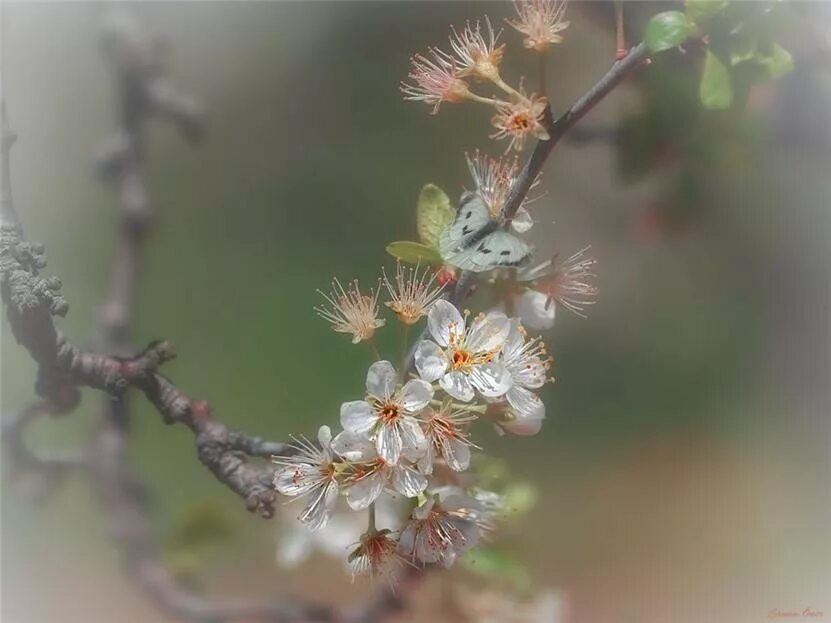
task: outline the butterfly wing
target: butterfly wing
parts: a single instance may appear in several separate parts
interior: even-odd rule
[[[439,243],[439,249],[443,258],[447,260],[449,256],[457,254],[467,249],[483,236],[487,234],[489,229],[495,229],[495,222],[492,226],[487,204],[477,195],[472,193],[464,193],[453,223],[442,233]]]
[[[464,270],[469,270],[475,272],[482,272],[501,267],[518,267],[524,265],[531,257],[532,247],[514,235],[504,230],[498,230],[488,234],[477,243],[467,248],[451,254],[444,258],[447,262]]]

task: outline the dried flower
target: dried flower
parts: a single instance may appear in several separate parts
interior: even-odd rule
[[[419,469],[426,474],[432,474],[435,457],[442,457],[449,468],[454,471],[460,472],[465,470],[469,467],[471,455],[469,447],[476,447],[469,439],[465,429],[468,425],[477,419],[476,415],[471,413],[454,409],[450,402],[446,402],[437,410],[429,409],[422,421],[422,426],[428,442],[427,450],[419,462]]]
[[[467,84],[459,78],[455,60],[433,47],[430,51],[432,60],[420,54],[414,55],[411,59],[412,67],[408,77],[416,83],[413,85],[402,82],[400,87],[405,99],[412,101],[420,101],[433,106],[431,113],[436,115],[442,102],[459,103],[469,98],[470,94]]]
[[[332,290],[330,294],[319,291],[328,304],[313,308],[319,316],[331,323],[334,331],[342,333],[350,333],[354,336],[352,342],[355,343],[372,338],[376,329],[384,325],[386,321],[378,318],[378,308],[377,301],[380,289],[370,290],[369,296],[360,292],[357,279],[350,283],[347,291],[336,278],[332,283]]]
[[[376,530],[372,529],[362,535],[359,543],[348,556],[348,562],[354,578],[358,576],[364,576],[368,575],[373,578],[380,575],[389,575],[391,571],[401,566],[405,560],[398,552],[398,543],[389,529]]]
[[[497,114],[492,117],[491,123],[498,130],[490,137],[497,139],[510,138],[508,150],[513,149],[521,151],[528,136],[533,136],[541,140],[548,140],[550,136],[541,121],[543,114],[548,103],[545,97],[532,94],[527,96],[521,86],[519,93],[514,102],[498,102],[497,107]]]
[[[567,28],[571,22],[563,21],[567,4],[567,0],[514,0],[515,9],[517,13],[518,19],[514,21],[506,20],[510,25],[525,36],[523,43],[525,47],[541,53],[547,51],[550,45],[562,42],[562,37],[559,33]]]
[[[504,45],[497,45],[501,31],[495,32],[489,19],[486,15],[484,19],[487,30],[484,34],[478,19],[474,27],[468,21],[460,34],[453,26],[451,36],[449,40],[460,66],[459,76],[473,75],[499,83],[501,82],[498,67],[503,57]]]
[[[466,154],[466,159],[470,173],[475,185],[475,191],[484,201],[492,218],[499,218],[502,214],[506,202],[517,179],[518,165],[516,158],[491,158],[476,151],[472,157]],[[511,222],[512,228],[519,233],[527,232],[533,226],[533,220],[526,207],[540,197],[528,198],[527,193]],[[530,186],[529,191],[539,184],[540,180],[539,174]]]
[[[397,389],[398,378],[395,369],[389,361],[380,361],[372,364],[367,372],[366,385],[369,401],[362,400],[343,403],[341,407],[341,423],[345,431],[373,439],[379,456],[386,462],[392,465],[397,463],[403,451],[422,453],[427,442],[418,423],[413,416],[425,408],[433,397],[434,391],[430,383],[420,379],[410,379],[402,388]]]
[[[556,257],[519,274],[518,279],[522,281],[536,281],[534,288],[545,295],[548,299],[582,317],[586,317],[584,311],[585,306],[593,304],[598,291],[596,286],[587,282],[596,275],[591,270],[597,261],[586,253],[591,247],[585,247],[557,266]]]
[[[339,490],[334,463],[334,456],[330,446],[331,442],[331,432],[328,426],[321,426],[318,433],[319,448],[303,437],[297,438],[293,447],[297,452],[293,455],[272,457],[273,462],[282,466],[274,475],[274,485],[280,494],[292,497],[308,497],[309,502],[298,518],[303,523],[313,530],[319,529],[325,526],[337,500]]]
[[[428,267],[420,274],[418,265],[414,268],[406,268],[398,263],[393,284],[384,273],[383,281],[391,298],[385,304],[393,310],[404,324],[413,325],[426,315],[432,305],[441,295],[445,285],[436,284],[437,278],[435,273]]]
[[[399,541],[399,550],[414,562],[425,564],[439,563],[447,567],[451,566],[456,559],[475,545],[479,537],[477,518],[481,511],[477,502],[462,495],[452,495],[440,500],[437,496],[426,501],[420,506],[413,510],[410,521],[402,532]]]
[[[502,312],[490,312],[476,317],[470,327],[466,328],[465,320],[456,308],[447,301],[437,300],[428,314],[428,330],[435,341],[422,340],[416,348],[414,362],[421,378],[429,382],[439,381],[440,386],[451,396],[466,403],[474,399],[475,389],[484,396],[494,398],[504,395],[510,386],[510,375],[502,362],[496,358],[508,334],[509,326],[507,317]]]

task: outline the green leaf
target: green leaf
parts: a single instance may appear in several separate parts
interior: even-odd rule
[[[730,107],[733,97],[733,90],[730,76],[725,66],[712,52],[708,50],[699,87],[699,95],[702,105],[709,109],[725,109]]]
[[[788,51],[778,44],[774,43],[771,47],[770,54],[757,54],[756,59],[767,71],[770,78],[775,79],[785,76],[793,70],[794,65],[792,56]]]
[[[412,241],[396,241],[387,245],[386,249],[389,254],[401,261],[414,264],[418,263],[425,264],[442,264],[442,259],[438,251],[433,247]]]
[[[504,504],[506,515],[511,518],[517,518],[525,514],[535,506],[538,498],[537,490],[531,484],[522,482],[516,482],[507,486],[503,493]]]
[[[683,42],[695,32],[694,25],[685,14],[678,11],[666,11],[653,16],[647,25],[644,36],[644,40],[651,52],[660,52],[675,47]]]
[[[692,21],[697,22],[705,21],[721,12],[726,8],[728,4],[727,0],[685,0],[685,10],[686,14]]]
[[[440,237],[442,233],[454,220],[454,211],[446,194],[437,186],[433,184],[428,184],[423,187],[419,196],[417,207],[417,230],[422,242],[427,245],[434,247],[438,247]]]
[[[490,547],[483,546],[470,551],[461,558],[462,563],[468,570],[486,578],[501,582],[507,582],[513,585],[517,590],[526,591],[530,589],[532,585],[531,577],[526,567],[506,553]]]
[[[734,66],[742,62],[750,60],[756,57],[758,48],[758,34],[754,32],[743,23],[732,32],[729,43],[730,57],[730,65]]]

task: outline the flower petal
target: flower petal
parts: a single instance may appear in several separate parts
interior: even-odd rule
[[[506,394],[506,398],[513,409],[518,414],[542,420],[545,416],[545,406],[542,400],[534,393],[523,387],[514,385]]]
[[[371,365],[368,371],[366,379],[366,389],[369,394],[378,398],[387,399],[394,393],[397,380],[397,374],[392,364],[388,361],[377,361]]]
[[[524,233],[530,230],[533,226],[534,222],[528,210],[520,206],[511,222],[511,228],[518,233]]]
[[[498,425],[504,430],[512,434],[522,436],[533,436],[540,432],[544,418],[536,418],[519,414],[515,414],[515,419],[502,422]]]
[[[545,364],[539,356],[527,354],[507,366],[515,385],[521,386],[526,388],[537,389],[541,387],[545,384],[547,376],[547,369]]]
[[[499,311],[490,311],[486,315],[478,317],[473,323],[465,342],[466,349],[475,352],[484,352],[493,351],[501,348],[507,337],[510,329],[510,324],[506,315]]]
[[[326,484],[322,484],[312,497],[309,503],[298,518],[300,522],[308,526],[310,530],[317,530],[324,527],[329,519],[338,497],[338,484],[331,479]]]
[[[427,478],[415,469],[399,465],[393,469],[392,484],[395,490],[408,498],[412,498],[417,496],[425,490],[427,486]]]
[[[520,323],[518,319],[513,318],[509,321],[510,325],[509,333],[502,348],[502,357],[508,364],[521,355],[522,350],[526,337],[520,329]]]
[[[459,472],[464,471],[469,467],[471,455],[470,447],[458,439],[451,438],[446,440],[442,445],[442,454],[449,467],[453,470]]]
[[[439,346],[430,340],[423,340],[418,345],[415,351],[414,358],[415,365],[420,377],[426,381],[431,383],[439,379],[446,371],[448,364],[447,360]]]
[[[443,299],[438,299],[433,305],[428,313],[428,327],[431,334],[438,344],[440,346],[444,347],[448,346],[451,333],[460,335],[464,332],[465,322],[462,316],[454,305]]]
[[[508,413],[514,418],[499,424],[503,429],[513,434],[526,436],[535,435],[541,430],[542,423],[545,418],[545,407],[543,402],[532,392],[522,387],[513,386],[505,396],[513,409]]]
[[[470,380],[473,385],[483,396],[490,397],[497,397],[506,393],[512,384],[511,376],[505,365],[500,362],[490,362],[474,367],[471,371]]]
[[[455,398],[464,402],[468,402],[472,400],[474,396],[474,392],[470,380],[466,374],[457,370],[447,373],[439,380],[439,384],[446,393]]]
[[[315,465],[303,463],[282,467],[275,473],[274,480],[274,485],[278,492],[283,495],[293,497],[306,494],[320,484],[321,479],[321,475],[319,467]]]
[[[348,487],[346,497],[348,505],[354,510],[361,510],[367,508],[372,502],[376,500],[383,490],[385,481],[385,472],[382,470],[378,470],[354,482]]]
[[[349,431],[343,431],[334,438],[330,446],[334,452],[344,459],[351,462],[368,462],[377,458],[377,452],[374,444],[366,435],[354,433]]]
[[[377,416],[370,405],[365,401],[352,401],[343,403],[340,412],[340,421],[344,429],[354,433],[363,434],[367,434],[371,431],[377,420]]]
[[[548,296],[540,292],[533,290],[526,290],[515,299],[517,313],[526,327],[540,331],[547,330],[553,327],[555,319],[556,307],[553,301],[550,300]]]
[[[430,475],[433,473],[433,466],[435,458],[435,452],[432,443],[427,443],[425,451],[417,463],[418,468],[423,474]]]
[[[383,424],[378,431],[376,438],[376,448],[379,456],[387,463],[391,465],[397,464],[401,454],[403,443],[398,423],[396,422]]]
[[[434,391],[430,383],[420,379],[410,379],[404,386],[401,391],[399,401],[406,412],[413,413],[418,413],[428,405],[434,394]]]
[[[411,460],[418,458],[424,453],[428,445],[427,440],[419,423],[415,418],[409,416],[405,416],[400,418],[398,422],[399,428],[402,438],[404,454]]]
[[[324,451],[329,447],[332,439],[332,435],[330,427],[324,425],[319,428],[318,435],[318,440],[321,446]]]

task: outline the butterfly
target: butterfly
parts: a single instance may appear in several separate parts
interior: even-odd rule
[[[439,250],[442,257],[446,262],[461,269],[476,272],[482,272],[500,267],[516,267],[524,265],[531,257],[532,246],[502,228],[503,222],[501,218],[492,217],[485,201],[477,193],[465,192],[462,196],[454,221],[441,235],[439,243]]]

